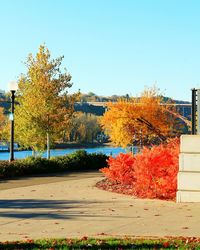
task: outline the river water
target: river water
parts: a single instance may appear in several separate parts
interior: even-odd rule
[[[81,148],[89,153],[103,153],[103,154],[115,156],[121,152],[124,153],[127,151],[123,148],[119,147],[98,147],[94,148]],[[57,149],[51,150],[51,155],[52,157],[57,156],[61,156],[67,154],[69,154],[78,150],[80,150],[80,148],[75,148],[71,149]],[[16,159],[20,159],[25,158],[32,155],[32,151],[18,151],[14,152],[14,158]],[[9,160],[9,152],[0,152],[0,160]],[[45,152],[42,156],[42,157],[46,157],[46,153]]]

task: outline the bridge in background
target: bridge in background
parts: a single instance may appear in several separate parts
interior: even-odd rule
[[[107,103],[105,102],[86,102],[80,103],[82,102],[77,102],[75,105],[75,110],[77,111],[81,111],[87,113],[91,113],[97,115],[103,115],[104,111],[105,112],[107,105]],[[168,106],[167,105],[171,106],[175,106],[178,113],[183,116],[189,120],[191,120],[192,108],[192,104],[188,103],[179,103],[169,104],[163,103],[162,105]]]

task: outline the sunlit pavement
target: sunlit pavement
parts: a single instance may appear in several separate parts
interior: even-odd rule
[[[103,178],[101,174],[97,172],[88,172],[86,173],[74,173],[49,177],[41,177],[27,178],[3,182],[0,182],[0,241],[26,239],[49,238],[56,237],[58,238],[90,236],[94,237],[111,236],[130,236],[137,237],[150,236],[154,237],[173,236],[200,236],[200,203],[178,203],[167,201],[139,199],[129,196],[117,194],[101,190],[95,187],[95,183]]]

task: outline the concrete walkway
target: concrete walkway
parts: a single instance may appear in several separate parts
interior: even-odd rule
[[[103,178],[100,173],[88,172],[86,173],[74,173],[66,175],[58,175],[54,177],[26,178],[10,181],[0,182],[0,241],[32,239],[56,237],[60,238],[89,236],[93,237],[112,236],[131,236],[136,237],[146,236],[150,237],[177,236],[200,236],[200,203],[179,203],[157,200],[139,199],[129,196],[117,194],[101,190],[95,187],[95,183]]]

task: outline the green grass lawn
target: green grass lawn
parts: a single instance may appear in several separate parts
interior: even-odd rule
[[[110,238],[94,239],[90,238],[84,237],[80,239],[55,239],[33,240],[29,239],[25,241],[21,241],[9,242],[0,243],[0,249],[52,249],[50,250],[57,249],[99,249],[97,250],[106,249],[115,249],[119,250],[128,249],[200,249],[200,238],[175,238],[153,239],[142,239],[120,238],[122,239]]]

